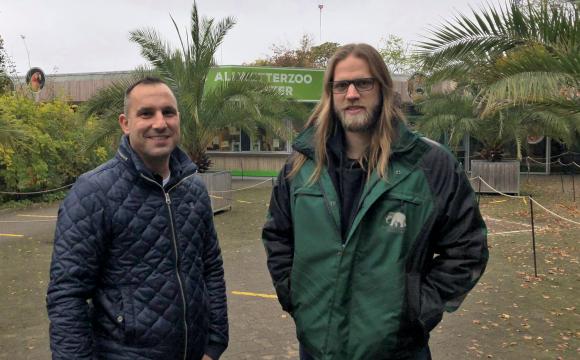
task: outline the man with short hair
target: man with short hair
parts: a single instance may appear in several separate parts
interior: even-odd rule
[[[488,259],[486,229],[467,178],[452,154],[436,143],[410,132],[399,109],[394,103],[393,83],[384,61],[375,49],[365,44],[352,44],[341,47],[329,62],[325,75],[325,86],[321,99],[302,132],[294,142],[294,154],[283,169],[273,190],[267,220],[262,235],[268,258],[268,266],[282,308],[291,314],[296,324],[301,359],[334,360],[431,359],[428,343],[429,333],[441,320],[444,311],[455,311],[482,274]]]
[[[59,209],[47,298],[47,305],[50,322],[50,340],[53,359],[157,359],[214,360],[220,357],[228,344],[228,327],[224,276],[221,254],[213,222],[213,215],[207,191],[196,173],[196,167],[178,145],[180,138],[180,119],[176,99],[170,88],[160,79],[148,77],[135,83],[126,90],[124,114],[119,115],[119,122],[124,134],[116,156],[95,169],[80,176]]]

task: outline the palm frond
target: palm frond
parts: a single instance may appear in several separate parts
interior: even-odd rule
[[[250,134],[255,134],[260,127],[285,138],[289,137],[291,132],[285,125],[285,120],[295,115],[302,107],[289,104],[282,96],[271,89],[265,84],[250,78],[240,78],[224,82],[215,88],[205,89],[206,78],[211,67],[215,65],[214,55],[228,32],[235,25],[235,18],[227,17],[219,21],[200,17],[195,1],[189,18],[191,22],[189,31],[181,32],[174,18],[170,16],[179,41],[179,47],[175,50],[154,30],[148,28],[130,31],[130,40],[139,45],[141,53],[159,76],[168,82],[177,99],[181,121],[182,147],[195,161],[204,153],[214,136],[226,127],[235,126]],[[126,88],[125,83],[113,86],[98,96],[88,104],[88,114],[101,114],[94,130],[93,143],[103,142],[118,130],[117,120],[123,97],[120,92]]]
[[[181,33],[177,24],[173,17],[170,15],[171,20],[175,28],[176,32],[178,36],[182,51],[185,57],[187,57],[188,49],[187,43],[188,42],[184,43]]]
[[[514,75],[496,82],[484,89],[481,94],[481,100],[485,105],[483,113],[487,114],[511,106],[544,102],[550,99],[556,99],[562,95],[560,93],[563,89],[563,84],[567,82],[571,78],[566,74],[559,74],[540,72],[527,72]]]
[[[84,146],[85,150],[89,151],[98,146],[115,146],[122,133],[118,121],[119,115],[124,112],[124,98],[126,89],[137,81],[147,76],[159,76],[157,72],[148,68],[140,67],[131,72],[125,77],[118,79],[109,86],[102,89],[90,99],[81,107],[81,112],[86,122],[91,122],[88,128],[87,142]]]

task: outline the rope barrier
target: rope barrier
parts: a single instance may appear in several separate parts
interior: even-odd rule
[[[530,160],[535,163],[538,164],[542,165],[546,165],[546,162],[544,162],[538,161],[533,158],[528,156],[527,158],[526,156],[526,161],[530,161]],[[553,161],[547,164],[553,165],[551,164],[557,164],[560,160],[558,159],[557,161]]]
[[[519,199],[523,199],[527,197],[525,196],[523,196],[509,195],[498,190],[494,188],[490,185],[484,180],[479,176],[476,177],[471,180],[477,179],[487,186],[493,191],[503,196],[510,198]]]
[[[10,192],[0,191],[0,195],[33,195],[54,192],[68,188],[75,184],[69,184],[58,188],[40,191],[30,192]],[[261,182],[245,188],[221,191],[212,191],[209,193],[226,193],[247,190],[256,187],[274,179],[275,178],[269,178]]]
[[[549,158],[551,159],[555,158],[559,158],[565,155],[569,154],[580,155],[580,153],[567,151],[567,152],[562,153],[557,155],[550,156]],[[545,158],[535,158],[528,156],[525,157],[529,159],[530,159],[537,163],[542,164],[546,164],[546,162],[544,161],[539,161],[535,159],[545,160]],[[473,155],[470,155],[468,159],[481,158],[481,156],[477,154]],[[509,158],[508,159],[507,157],[502,159],[506,160],[519,160],[516,158]],[[558,161],[553,161],[549,162],[549,164],[553,164],[557,163],[561,159],[558,159]]]
[[[551,156],[551,158],[553,158],[568,154],[579,155],[580,155],[580,153],[578,152],[566,151],[566,152],[556,155]]]
[[[547,164],[551,164],[549,165],[558,164],[566,167],[569,166],[575,166],[580,168],[580,165],[573,161],[573,162],[566,164],[562,163],[561,159],[559,159],[551,162]],[[544,165],[547,163],[538,161],[533,158],[528,156],[527,158],[526,156],[526,161],[532,160],[531,161],[537,164]]]
[[[564,155],[571,154],[576,155],[580,155],[580,153],[577,152],[568,151],[555,155],[550,156],[550,158],[556,158],[560,157]]]
[[[522,196],[510,195],[497,190],[479,176],[476,177],[470,178],[468,180],[479,180],[490,189],[496,193],[509,198],[516,199],[528,199],[550,214],[565,221],[578,225],[580,225],[580,223],[566,218],[556,213],[542,205],[530,196]],[[70,184],[58,188],[41,191],[31,192],[4,192],[0,191],[0,194],[9,195],[29,195],[49,193],[61,190],[72,186],[74,184]],[[220,191],[211,191],[210,193],[210,197],[221,198],[217,196],[211,195],[217,193],[229,193],[247,190],[257,187],[269,181],[271,181],[275,178],[268,178],[268,179],[248,187],[230,190]],[[560,164],[564,166],[570,166],[572,165],[580,167],[580,166],[574,162],[567,164],[562,164],[559,159]],[[533,159],[528,157],[529,159]]]
[[[568,164],[563,164],[559,158],[558,163],[562,166],[566,166],[564,167],[571,166],[575,166],[579,168],[580,168],[580,165],[575,162],[572,162]]]
[[[541,208],[552,215],[557,217],[565,221],[578,225],[580,225],[580,222],[578,222],[565,218],[550,210],[545,207],[531,197],[530,196],[530,201],[532,201]]]
[[[248,187],[230,190],[218,191],[212,191],[209,193],[227,193],[241,191],[251,189],[263,184],[269,181],[271,181],[275,178],[268,178],[268,179],[261,182]]]
[[[31,195],[48,193],[57,191],[73,186],[73,184],[69,184],[58,188],[40,191],[30,192],[8,192],[0,191],[0,195]]]
[[[569,222],[573,224],[580,225],[580,222],[577,222],[573,220],[568,219],[558,214],[542,205],[532,197],[530,196],[515,196],[506,194],[494,188],[479,176],[472,178],[469,179],[472,180],[478,179],[487,186],[493,191],[501,195],[509,198],[520,199],[528,199],[550,214],[565,221]]]

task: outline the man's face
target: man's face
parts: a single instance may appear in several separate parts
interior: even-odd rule
[[[176,99],[167,85],[163,84],[139,84],[129,93],[129,104],[127,114],[123,114],[118,118],[123,132],[129,136],[130,144],[146,165],[159,164],[168,161],[170,154],[177,145],[180,138],[180,122]]]
[[[354,84],[350,84],[345,93],[332,93],[334,111],[340,119],[345,130],[353,132],[363,132],[371,130],[377,117],[380,100],[380,86],[375,79],[371,90],[363,91],[358,91]],[[364,79],[372,78],[369,66],[366,60],[351,55],[336,64],[334,71],[334,82],[347,80]]]

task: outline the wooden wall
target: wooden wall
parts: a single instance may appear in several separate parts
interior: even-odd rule
[[[520,161],[510,161],[492,162],[481,160],[471,160],[471,183],[472,187],[476,192],[487,193],[496,193],[496,191],[511,194],[519,194],[520,190]],[[480,177],[493,188],[491,188],[483,183],[480,184],[478,177]]]
[[[39,100],[49,100],[56,97],[63,98],[74,103],[78,103],[86,101],[92,97],[98,90],[109,85],[114,81],[128,77],[131,73],[128,71],[113,71],[111,72],[77,73],[67,74],[46,74],[46,82],[44,87],[39,93]],[[411,102],[412,100],[409,95],[406,76],[393,75],[394,90],[400,94],[402,102]],[[23,78],[18,78],[19,86],[27,86]]]
[[[279,171],[284,165],[290,154],[286,153],[246,153],[234,152],[230,153],[224,152],[208,152],[208,155],[213,163],[212,169],[221,170],[237,170],[242,169],[245,171],[252,170]]]

